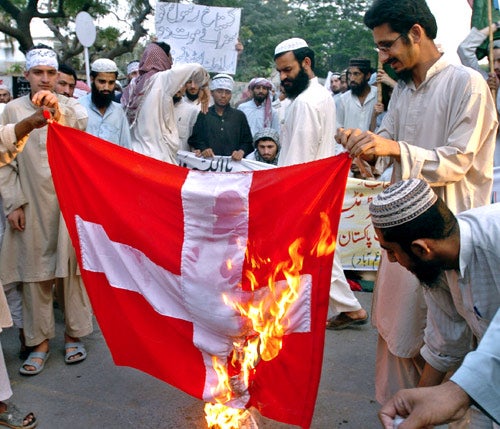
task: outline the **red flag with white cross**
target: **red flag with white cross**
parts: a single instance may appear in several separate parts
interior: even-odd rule
[[[48,134],[49,161],[60,204],[79,262],[84,282],[99,324],[116,364],[140,369],[208,403],[220,403],[227,407],[242,410],[254,407],[268,418],[304,427],[310,427],[320,379],[333,252],[350,162],[347,154],[310,163],[270,170],[235,173],[200,172],[164,163],[101,140],[91,135],[51,123]]]

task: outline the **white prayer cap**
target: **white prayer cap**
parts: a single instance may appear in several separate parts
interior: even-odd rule
[[[46,66],[55,68],[57,71],[58,65],[57,55],[54,50],[47,48],[35,48],[28,51],[26,55],[26,63],[25,67],[28,72],[32,67],[41,66]]]
[[[277,55],[285,52],[292,51],[296,50],[297,49],[308,47],[308,45],[306,41],[300,38],[291,38],[282,42],[276,46],[274,55]]]
[[[99,72],[106,73],[111,73],[118,72],[118,68],[116,64],[113,60],[105,58],[101,58],[94,61],[91,65],[91,71],[99,73]]]
[[[9,92],[10,94],[10,90],[8,86],[4,84],[0,84],[0,90],[5,90]]]
[[[226,74],[218,74],[213,77],[211,82],[210,85],[210,90],[223,89],[228,90],[232,92],[234,80],[233,79],[230,75]]]
[[[131,75],[130,74],[139,70],[139,66],[140,62],[136,60],[137,61],[131,61],[127,66],[127,75]]]
[[[408,179],[410,180],[400,181],[390,186],[381,193],[377,195],[369,205],[369,210],[371,215],[373,226],[377,228],[388,228],[397,226],[408,222],[416,218],[429,209],[436,201],[438,197],[426,181],[419,179]]]

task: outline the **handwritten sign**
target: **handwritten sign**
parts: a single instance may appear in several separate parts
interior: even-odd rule
[[[337,239],[337,246],[341,249],[342,263],[344,269],[351,270],[377,270],[379,265],[381,254],[381,250],[372,225],[369,213],[368,206],[374,197],[390,184],[386,182],[371,181],[349,178],[346,189]]]
[[[237,52],[235,48],[238,38],[241,15],[241,9],[234,8],[211,7],[198,5],[161,2],[157,2],[156,6],[155,21],[156,32],[158,40],[168,43],[171,47],[171,52],[175,63],[198,63],[211,72],[235,74],[237,61]]]

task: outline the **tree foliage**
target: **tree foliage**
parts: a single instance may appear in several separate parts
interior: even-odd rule
[[[316,53],[316,74],[324,77],[329,70],[341,71],[346,68],[350,57],[365,57],[371,59],[374,66],[376,58],[371,33],[363,24],[362,18],[370,0],[338,0],[326,1],[304,0],[199,0],[192,3],[214,6],[242,8],[240,39],[245,48],[239,60],[236,79],[245,81],[257,76],[270,76],[274,69],[273,55],[275,46],[281,41],[291,37],[303,37]],[[75,35],[74,20],[78,11],[87,11],[96,21],[106,23],[111,13],[123,24],[118,27],[100,25],[96,42],[90,49],[91,58],[102,57],[115,59],[120,66],[138,56],[145,42],[146,31],[143,26],[145,19],[154,12],[148,0],[133,0],[125,2],[121,0],[0,0],[0,31],[19,42],[21,50],[25,52],[33,43],[29,25],[33,18],[42,18],[51,30],[58,42],[55,47],[62,61],[71,63],[76,69],[81,69],[83,47],[79,43]],[[112,13],[120,4],[122,9],[119,14]],[[130,31],[123,30],[128,27]]]
[[[41,18],[52,32],[57,41],[55,48],[62,62],[71,63],[76,69],[80,68],[81,54],[84,48],[78,41],[75,32],[75,17],[81,11],[88,12],[96,21],[106,23],[106,18],[118,10],[120,0],[0,0],[0,31],[19,42],[20,50],[25,53],[34,44],[30,28],[30,24],[34,18]],[[143,22],[153,12],[149,1],[134,0],[127,2],[127,9],[121,19],[115,14],[116,18],[129,26],[130,31],[126,32],[115,27],[102,25],[97,28],[97,37],[96,42],[91,49],[91,57],[104,57],[113,59],[132,52],[138,43],[147,33],[143,26]]]

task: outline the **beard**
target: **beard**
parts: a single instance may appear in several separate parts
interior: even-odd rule
[[[308,87],[309,83],[309,77],[305,71],[303,67],[301,67],[300,71],[294,79],[287,78],[281,81],[281,84],[285,90],[287,97],[294,98],[300,94]]]
[[[444,271],[442,265],[439,261],[424,261],[418,260],[418,262],[414,261],[414,264],[411,271],[418,279],[422,283],[426,286],[431,289],[436,287],[442,283],[441,277]]]
[[[192,94],[189,92],[187,90],[185,94],[187,98],[191,101],[196,101],[198,98],[198,93]]]
[[[114,100],[115,92],[114,90],[109,92],[104,93],[100,91],[96,88],[95,84],[92,83],[91,91],[91,99],[94,104],[97,108],[107,108],[112,102]]]
[[[254,95],[254,101],[259,105],[263,103],[266,100],[267,96],[268,95],[264,95],[258,94],[259,95]]]
[[[404,69],[398,72],[395,72],[394,69],[393,70],[397,77],[397,80],[402,80],[406,82],[408,82],[412,79],[412,74],[410,70],[406,69]],[[395,58],[390,58],[386,63],[386,64],[391,65],[392,63],[397,61],[397,59]]]
[[[173,98],[173,103],[176,104],[180,101],[182,100],[182,96],[178,95],[174,95]]]
[[[358,96],[362,95],[368,86],[368,81],[366,80],[361,83],[362,84],[351,83],[349,84],[349,88],[354,95]]]

